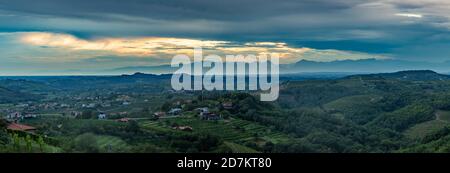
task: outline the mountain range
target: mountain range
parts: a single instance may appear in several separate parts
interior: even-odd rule
[[[388,59],[365,59],[363,60],[345,60],[326,62],[319,62],[306,60],[302,60],[291,64],[280,64],[280,73],[283,74],[307,73],[330,72],[360,73],[385,73],[410,70],[430,70],[442,73],[450,73],[450,62],[429,62],[411,61]],[[170,66],[171,65],[162,65],[158,66],[133,66],[123,67],[105,70],[100,73],[105,74],[133,74],[137,72],[156,74],[168,74],[172,73],[178,69]]]

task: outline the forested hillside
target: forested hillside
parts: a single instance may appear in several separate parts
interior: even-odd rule
[[[170,78],[166,75],[147,75],[139,73],[132,75],[96,77],[53,77],[22,79],[8,79],[0,80],[0,93],[2,116],[14,111],[26,114],[37,114],[36,118],[24,119],[17,122],[36,127],[32,135],[9,130],[5,130],[9,122],[3,120],[0,124],[0,145],[4,146],[1,152],[283,152],[366,152],[450,152],[450,81],[448,76],[429,71],[404,71],[399,73],[360,75],[354,75],[336,79],[306,79],[298,80],[294,77],[282,79],[280,98],[275,102],[260,102],[256,92],[195,92],[183,91],[177,92],[170,89]]]

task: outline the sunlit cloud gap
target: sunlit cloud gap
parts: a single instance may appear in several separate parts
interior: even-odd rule
[[[98,52],[103,55],[108,54],[118,56],[154,57],[163,58],[171,58],[177,54],[185,54],[192,55],[194,47],[199,47],[203,48],[205,53],[209,54],[226,55],[245,55],[252,54],[256,55],[272,53],[277,53],[281,59],[281,63],[286,63],[295,62],[299,60],[330,61],[351,59],[355,60],[360,59],[370,59],[372,58],[381,59],[386,57],[378,55],[372,55],[358,52],[354,52],[334,50],[320,50],[304,47],[292,47],[285,43],[281,42],[259,42],[237,43],[226,41],[189,39],[181,38],[155,37],[123,38],[102,38],[90,40],[82,39],[76,37],[72,35],[66,34],[41,32],[20,33],[20,41],[27,45],[42,47],[48,47],[71,51],[72,54],[77,51],[89,51]]]
[[[395,15],[399,16],[413,18],[421,18],[424,16],[422,14],[418,14],[408,13],[398,13]]]

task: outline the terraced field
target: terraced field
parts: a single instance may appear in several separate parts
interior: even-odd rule
[[[443,121],[450,122],[450,111],[438,110],[436,113],[436,119],[439,120]]]
[[[251,148],[238,144],[230,142],[224,142],[226,146],[228,146],[233,152],[234,153],[259,153],[259,152]]]
[[[115,152],[119,152],[127,148],[128,146],[128,144],[120,138],[111,136],[99,136],[101,135],[97,136],[97,144],[102,151],[107,152],[110,150]]]
[[[178,117],[180,118],[175,118],[156,121],[147,121],[141,122],[142,127],[145,129],[163,132],[169,132],[192,133],[210,134],[216,136],[217,136],[226,141],[242,142],[254,139],[256,137],[269,141],[276,143],[283,141],[289,140],[289,137],[285,134],[278,132],[276,132],[266,127],[252,122],[239,119],[232,119],[228,121],[206,121],[200,120],[196,118],[192,118]],[[176,130],[171,129],[170,125],[175,123],[181,126],[190,126],[193,128],[193,132],[184,132]]]

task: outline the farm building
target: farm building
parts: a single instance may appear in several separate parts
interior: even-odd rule
[[[155,112],[154,115],[156,117],[162,117],[166,115],[166,113],[164,112]]]
[[[107,117],[105,113],[100,113],[98,116],[99,121],[101,119],[107,119]]]
[[[229,102],[224,102],[226,103],[222,103],[222,105],[223,109],[228,110],[234,109],[233,108],[233,103]]]
[[[14,112],[9,114],[5,117],[7,118],[5,119],[12,120],[22,119],[22,113],[18,112]]]
[[[122,118],[115,121],[119,122],[128,122],[131,120],[128,118]]]
[[[12,123],[8,125],[7,128],[8,130],[17,131],[32,132],[36,130],[36,128],[31,126],[30,126],[16,123]]]
[[[181,113],[182,109],[178,108],[172,108],[168,113],[172,115],[177,115]]]
[[[204,107],[202,108],[197,108],[196,110],[200,111],[200,115],[207,113],[209,113],[209,108],[208,107]]]
[[[214,113],[202,113],[201,115],[201,119],[204,120],[220,120],[221,118],[220,116]]]

